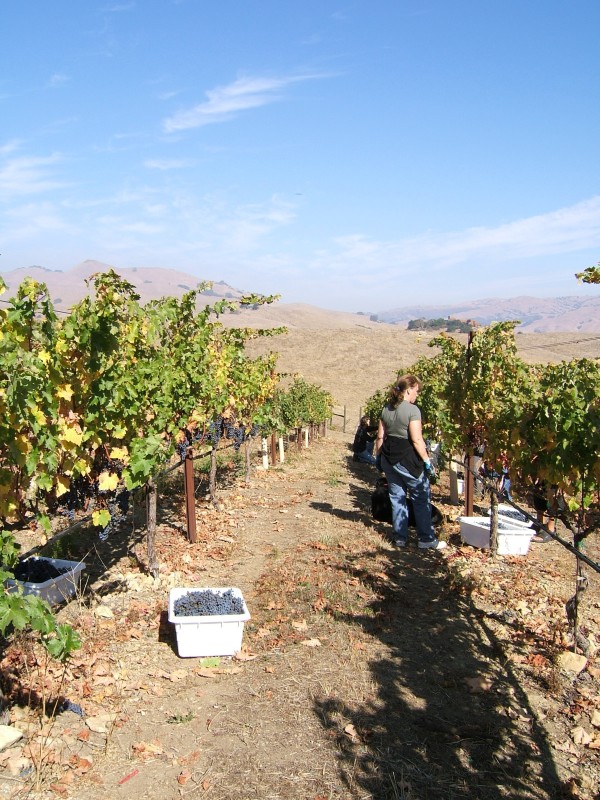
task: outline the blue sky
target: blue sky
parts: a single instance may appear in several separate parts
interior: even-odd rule
[[[593,288],[578,284],[572,274],[600,260],[600,87],[598,63],[599,1],[593,0],[209,0],[3,0],[0,17],[0,271],[35,265],[65,270],[91,258],[119,267],[169,267],[252,291],[281,294],[283,302],[305,302],[330,309],[377,311],[415,303],[447,303],[487,297],[589,295]]]

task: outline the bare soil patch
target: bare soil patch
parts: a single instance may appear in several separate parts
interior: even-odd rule
[[[434,490],[436,503],[447,517],[441,534],[451,545],[442,553],[394,549],[388,541],[389,527],[372,521],[368,508],[376,471],[351,461],[348,434],[333,430],[300,453],[290,450],[283,466],[256,473],[248,487],[239,479],[221,494],[223,508],[218,512],[198,497],[199,543],[189,545],[182,531],[185,515],[177,477],[161,489],[158,582],[144,574],[139,565],[145,554],[140,535],[125,525],[106,542],[72,539],[64,556],[85,557],[91,582],[85,594],[59,612],[81,631],[85,643],[61,685],[59,669],[46,674],[47,692],[75,704],[41,730],[37,715],[22,701],[11,709],[13,721],[27,735],[0,764],[0,797],[144,798],[162,800],[189,796],[225,800],[258,798],[447,800],[461,798],[595,798],[600,776],[597,757],[600,674],[595,654],[599,642],[600,600],[597,575],[591,575],[586,597],[585,625],[591,645],[585,669],[577,675],[557,668],[566,630],[564,604],[573,593],[573,560],[558,543],[531,546],[528,556],[490,558],[485,552],[461,545],[455,518],[461,510],[449,505],[443,481]],[[173,631],[166,618],[168,591],[173,586],[239,586],[252,614],[239,658],[179,659]],[[24,638],[4,656],[3,673],[36,684],[35,668]],[[30,765],[41,758],[41,784],[35,792]],[[599,559],[599,546],[590,543],[588,556]]]

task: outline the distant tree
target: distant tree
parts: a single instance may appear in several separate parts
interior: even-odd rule
[[[586,283],[596,284],[600,284],[600,261],[596,266],[592,266],[587,268],[581,273],[576,273],[575,277],[581,282]]]
[[[369,318],[371,320],[369,321],[378,322],[379,320],[379,318],[377,314],[371,314]]]
[[[450,318],[436,318],[427,320],[423,318],[408,321],[407,329],[421,331],[426,330],[467,333],[471,331],[477,325],[470,321],[465,322],[461,320]]]

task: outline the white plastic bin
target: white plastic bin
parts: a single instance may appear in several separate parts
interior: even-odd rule
[[[168,620],[175,625],[179,657],[231,656],[241,650],[245,622],[251,618],[240,590],[235,587],[194,587],[192,588],[175,588],[170,590]],[[210,591],[217,593],[223,593],[231,589],[233,595],[242,599],[243,609],[241,614],[193,616],[177,616],[174,612],[174,604],[177,599],[191,592]]]
[[[505,526],[510,524],[510,528],[502,528],[498,530],[498,555],[523,555],[527,553],[534,530],[505,516],[501,521]],[[464,542],[473,546],[485,549],[490,548],[490,521],[489,517],[460,517],[460,524],[461,537]]]

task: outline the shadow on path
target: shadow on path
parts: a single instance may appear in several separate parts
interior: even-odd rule
[[[339,615],[348,625],[358,626],[381,644],[380,655],[368,664],[374,687],[372,695],[361,705],[337,695],[316,699],[313,710],[331,736],[352,725],[356,736],[338,736],[341,779],[355,797],[431,800],[459,798],[498,800],[509,798],[559,798],[560,787],[546,734],[529,707],[527,697],[481,613],[467,600],[448,589],[447,566],[441,553],[417,551],[414,542],[406,550],[362,552],[339,567],[346,577],[357,578],[376,595],[362,616]],[[365,561],[386,555],[391,557],[387,574],[365,569]],[[315,503],[315,508],[345,519],[356,519],[358,514]],[[355,486],[356,496],[363,498]]]

